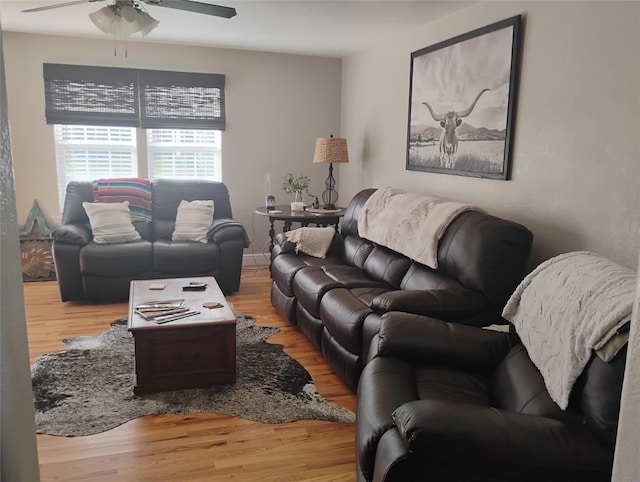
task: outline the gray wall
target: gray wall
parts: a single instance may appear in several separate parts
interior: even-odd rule
[[[128,56],[124,57],[122,48],[118,48],[118,56],[114,57],[114,43],[112,39],[101,40],[14,33],[5,33],[5,54],[7,69],[7,84],[16,176],[18,219],[23,223],[35,198],[51,224],[59,222],[60,216],[58,204],[53,128],[45,123],[42,66],[45,62],[220,73],[226,75],[227,130],[222,133],[223,180],[230,190],[234,217],[243,223],[255,241],[248,252],[262,253],[267,237],[267,219],[253,216],[254,207],[265,205],[265,176],[271,172],[273,193],[278,203],[288,203],[292,199],[282,191],[283,176],[288,172],[307,174],[312,180],[310,191],[316,193],[322,191],[328,171],[326,166],[312,163],[315,138],[340,133],[341,60],[327,58],[225,49],[171,45],[130,41],[127,46]]]
[[[1,428],[0,447],[0,480],[32,482],[39,480],[39,475],[29,363],[21,271],[13,169],[7,112],[7,100],[5,90],[5,74],[2,52],[2,33],[0,30],[0,424]]]
[[[392,186],[478,204],[492,213],[523,223],[533,231],[535,236],[530,268],[552,256],[566,251],[591,250],[634,269],[638,266],[640,215],[640,2],[482,2],[376,48],[343,59],[342,135],[350,140],[350,163],[340,167],[340,190],[352,195],[362,188]],[[511,181],[498,181],[405,170],[410,54],[422,48],[517,14],[525,15],[520,88]],[[640,474],[640,417],[640,370],[632,367],[626,374],[613,481],[620,482],[637,481]],[[640,317],[636,301],[627,363],[640,358]]]
[[[351,195],[364,187],[394,186],[454,200],[476,203],[494,214],[523,223],[535,233],[532,266],[553,255],[572,250],[592,250],[634,269],[637,263],[640,210],[640,2],[483,2],[412,32],[382,46],[345,58],[343,65],[342,135],[349,139],[351,162],[340,169],[340,190]],[[405,170],[410,58],[411,52],[517,14],[524,14],[522,64],[511,181],[500,181]]]

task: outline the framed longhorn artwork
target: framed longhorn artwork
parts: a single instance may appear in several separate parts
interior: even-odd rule
[[[519,68],[521,17],[516,16],[416,51],[411,54],[411,67],[406,169],[503,180],[508,180],[512,152]]]

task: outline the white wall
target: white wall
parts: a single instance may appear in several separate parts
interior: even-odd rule
[[[256,238],[252,248],[246,252],[261,253],[267,238],[267,219],[253,216],[254,208],[265,204],[265,174],[272,173],[272,191],[278,203],[288,203],[291,199],[280,189],[286,172],[303,173],[312,179],[311,192],[321,192],[328,171],[326,166],[311,163],[316,137],[325,137],[340,132],[341,60],[316,57],[137,42],[128,42],[128,57],[124,57],[123,45],[118,43],[118,57],[114,56],[114,40],[81,39],[14,33],[5,33],[5,53],[10,122],[14,149],[18,218],[23,224],[35,198],[50,222],[59,220],[53,128],[45,123],[42,66],[44,62],[219,73],[226,74],[226,96],[227,128],[222,136],[223,180],[230,190],[234,217],[244,224],[250,236]]]
[[[534,266],[550,256],[572,250],[592,250],[632,268],[637,264],[640,208],[640,2],[559,2],[486,2],[470,7],[379,47],[346,58],[343,63],[342,135],[349,139],[351,162],[340,167],[341,192],[352,195],[363,187],[393,186],[455,200],[476,203],[494,214],[522,223],[534,232],[534,247],[530,264]],[[511,181],[500,181],[405,170],[410,58],[412,52],[517,14],[524,15],[522,62]]]

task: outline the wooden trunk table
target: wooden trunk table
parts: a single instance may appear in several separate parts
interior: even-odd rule
[[[217,283],[213,277],[138,280],[132,281],[130,287],[128,329],[133,335],[135,347],[135,375],[134,394],[202,387],[217,384],[230,384],[236,381],[236,319]],[[162,301],[183,299],[185,307],[200,312],[196,315],[161,324],[145,319],[135,311],[135,306],[152,301]],[[183,291],[182,287],[191,282],[203,282],[207,284],[205,291]],[[214,302],[222,304],[220,308],[206,308],[202,304]],[[165,285],[164,289],[149,289],[153,285]]]

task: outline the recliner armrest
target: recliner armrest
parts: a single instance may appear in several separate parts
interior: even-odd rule
[[[382,315],[377,341],[377,356],[389,356],[409,359],[421,362],[429,362],[478,370],[494,369],[516,342],[515,338],[508,333],[448,322],[424,316],[399,312],[390,312]]]
[[[249,240],[245,228],[240,222],[227,218],[220,218],[218,219],[214,219],[212,225],[207,233],[207,237],[211,242],[220,243],[233,240],[242,239],[245,248],[249,247]]]
[[[492,407],[454,402],[450,400],[418,400],[405,403],[396,409],[392,416],[401,435],[408,447],[418,458],[423,455],[444,465],[455,467],[464,461],[465,469],[520,480],[571,480],[581,472],[593,475],[611,470],[612,453],[584,424],[563,422],[546,417],[502,411]]]
[[[434,317],[446,321],[456,321],[476,316],[486,311],[489,305],[486,299],[477,291],[465,289],[456,289],[454,290],[403,290],[391,291],[377,296],[370,302],[370,308],[374,311],[381,313],[392,311],[399,311]]]
[[[78,245],[82,246],[88,244],[92,238],[92,232],[90,226],[78,224],[64,224],[53,229],[51,234],[54,241]]]

